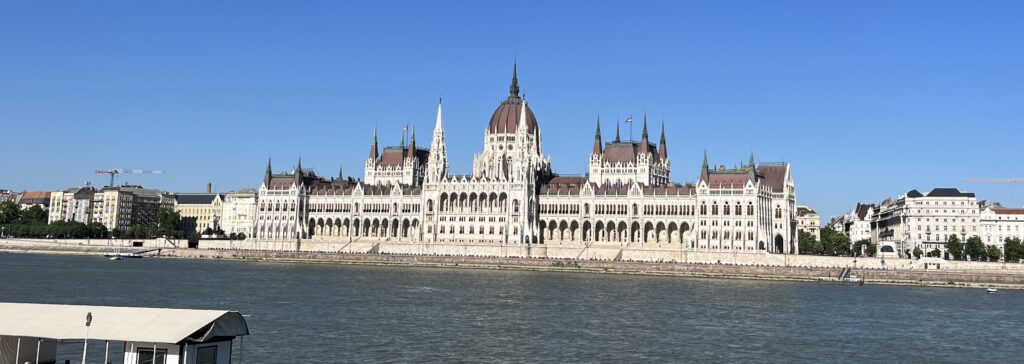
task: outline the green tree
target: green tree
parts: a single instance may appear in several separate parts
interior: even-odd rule
[[[1002,253],[998,247],[994,245],[989,245],[985,247],[986,251],[986,256],[989,262],[997,262],[1002,255]]]
[[[964,245],[960,240],[955,234],[951,234],[947,240],[945,244],[945,248],[947,252],[954,260],[958,260],[963,259],[964,249]]]
[[[848,237],[843,233],[830,229],[823,229],[821,232],[821,242],[824,250],[824,254],[836,256],[849,256],[851,252],[851,243]]]
[[[924,253],[920,247],[918,246],[916,246],[913,251],[913,255],[916,259],[920,259],[921,257]]]
[[[179,238],[184,235],[181,229],[181,217],[178,212],[164,208],[159,208],[157,215],[157,224],[153,232],[153,236],[160,236],[172,238]]]
[[[10,224],[14,222],[19,219],[20,215],[20,210],[19,206],[12,201],[5,201],[2,203],[0,203],[0,224]]]
[[[246,240],[247,237],[245,233],[239,233],[237,239],[238,240]]]
[[[34,205],[27,209],[20,211],[19,222],[28,223],[41,223],[45,224],[47,222],[48,214],[40,205]]]
[[[936,248],[929,252],[928,256],[931,257],[941,257],[941,251],[937,248]]]
[[[1023,258],[1024,258],[1024,246],[1019,238],[1006,238],[1004,241],[1004,257],[1005,261],[1010,262],[1016,262]]]
[[[815,254],[814,247],[817,241],[813,235],[803,230],[799,230],[798,232],[799,250],[800,254]]]
[[[983,260],[987,257],[986,250],[985,246],[980,237],[975,235],[969,238],[968,239],[964,247],[965,254],[973,261],[979,261]]]
[[[869,244],[865,249],[865,253],[866,253],[868,257],[872,257],[876,256],[877,252],[877,245],[875,244]]]

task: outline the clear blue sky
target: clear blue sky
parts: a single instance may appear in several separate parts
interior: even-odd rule
[[[758,160],[792,162],[799,201],[828,216],[843,212],[859,201],[875,202],[913,188],[960,187],[1016,207],[1024,204],[1024,186],[962,184],[964,177],[1024,177],[1020,153],[1024,104],[1024,2],[1016,1],[715,1],[646,3],[634,2],[375,2],[208,2],[7,2],[0,6],[0,124],[4,153],[0,189],[55,190],[108,179],[92,172],[100,168],[160,169],[167,175],[129,176],[120,180],[180,192],[201,190],[211,180],[220,192],[258,185],[268,156],[273,156],[275,170],[290,169],[301,154],[304,166],[332,176],[342,164],[347,174],[361,176],[374,124],[384,144],[398,144],[403,123],[417,126],[419,145],[428,146],[438,95],[444,95],[450,162],[455,172],[468,173],[490,114],[507,93],[514,54],[518,54],[521,87],[536,114],[557,173],[584,173],[596,116],[600,114],[608,137],[616,119],[647,112],[651,121],[666,120],[673,181],[686,182],[697,178],[703,150],[707,147],[712,163],[734,165],[754,151]]]

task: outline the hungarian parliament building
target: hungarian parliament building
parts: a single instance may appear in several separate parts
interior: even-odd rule
[[[269,161],[259,190],[254,231],[256,242],[405,242],[425,244],[449,243],[506,246],[568,245],[585,246],[676,247],[681,251],[754,252],[794,254],[798,253],[795,189],[788,163],[756,163],[752,154],[748,163],[732,168],[709,165],[706,152],[696,182],[681,184],[670,181],[671,163],[663,124],[656,144],[650,138],[645,116],[640,141],[620,140],[617,126],[614,139],[604,140],[598,119],[586,176],[562,176],[552,171],[550,159],[543,154],[541,127],[527,102],[520,95],[515,67],[508,95],[491,116],[484,135],[483,150],[475,156],[471,175],[454,175],[449,172],[444,121],[440,101],[429,149],[418,147],[414,129],[400,146],[379,147],[375,130],[362,180],[327,178],[301,167],[301,160],[291,172],[274,173]]]

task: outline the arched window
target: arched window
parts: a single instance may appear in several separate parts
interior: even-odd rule
[[[513,211],[514,213],[518,213],[519,211],[519,201],[517,200],[513,200]]]
[[[638,215],[639,213],[638,209],[638,205],[637,204],[633,204],[632,206],[633,210],[633,215]]]

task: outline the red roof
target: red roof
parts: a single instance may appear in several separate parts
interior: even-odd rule
[[[743,188],[750,177],[747,173],[711,173],[708,177],[708,185],[712,188]]]
[[[764,183],[768,185],[772,190],[774,192],[783,192],[785,188],[786,169],[786,165],[760,165],[758,168],[758,173],[764,176]]]
[[[390,148],[386,148],[380,159],[382,165],[387,166],[399,166],[403,165],[404,158],[406,153],[404,149]]]
[[[604,153],[605,158],[610,162],[615,163],[619,162],[626,163],[635,162],[637,156],[642,150],[641,143],[635,142],[621,142],[617,143],[609,143],[606,147]],[[655,147],[649,144],[647,147],[648,148],[647,152],[653,154],[654,158],[658,159],[657,151]]]
[[[1024,214],[1024,208],[998,208],[992,210],[997,214],[1013,214],[1015,215],[1020,214]]]
[[[496,109],[489,122],[488,129],[489,133],[515,133],[520,119],[520,114],[522,107],[523,100],[517,96],[510,96],[507,100],[503,101],[500,106]],[[537,125],[537,121],[534,114],[528,105],[526,107],[526,123],[528,127],[527,132],[531,134],[536,134]]]

